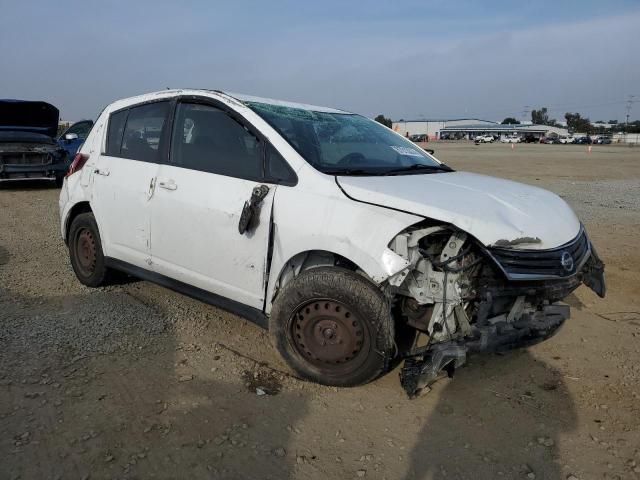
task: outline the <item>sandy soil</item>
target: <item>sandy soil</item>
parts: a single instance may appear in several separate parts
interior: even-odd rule
[[[426,396],[408,401],[398,382],[397,370],[363,388],[337,389],[308,384],[292,377],[269,344],[266,332],[242,319],[148,283],[131,282],[92,291],[77,283],[58,233],[57,190],[44,184],[0,186],[0,478],[320,478],[589,479],[640,478],[640,257],[638,253],[640,221],[640,148],[595,145],[589,154],[583,146],[543,145],[483,145],[431,142],[437,156],[455,168],[504,177],[551,189],[568,200],[582,219],[607,266],[609,295],[602,301],[584,286],[568,299],[574,315],[559,334],[544,344],[505,355],[476,357],[451,380],[443,380]],[[267,393],[256,395],[256,386]]]

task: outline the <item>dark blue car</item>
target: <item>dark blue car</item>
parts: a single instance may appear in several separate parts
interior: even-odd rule
[[[58,138],[57,134],[59,118],[59,110],[54,106],[44,101],[0,100],[0,182],[19,180],[38,179],[52,180],[61,185],[62,181],[77,150],[90,130],[93,122],[89,120],[76,123]]]
[[[59,136],[57,141],[59,146],[67,152],[69,158],[73,159],[77,151],[84,142],[93,125],[93,120],[83,120],[73,124]]]

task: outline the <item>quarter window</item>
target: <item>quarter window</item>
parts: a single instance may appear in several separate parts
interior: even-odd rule
[[[107,134],[106,150],[105,151],[106,155],[113,156],[119,156],[122,138],[126,121],[128,110],[121,110],[121,111],[111,114],[109,118],[109,122]]]
[[[266,178],[274,182],[289,185],[294,185],[297,179],[295,174],[291,168],[281,155],[276,150],[273,146],[268,145],[266,149],[267,153],[266,172]]]
[[[171,148],[171,163],[175,166],[228,176],[259,181],[262,177],[262,156],[259,140],[243,126],[223,111],[209,105],[180,103],[177,108]]]

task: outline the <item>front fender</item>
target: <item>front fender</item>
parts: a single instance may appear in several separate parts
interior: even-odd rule
[[[374,283],[379,284],[407,266],[408,262],[388,248],[389,243],[398,233],[421,220],[419,216],[353,201],[340,194],[328,197],[310,192],[284,188],[279,188],[274,202],[273,225],[273,245],[266,296],[265,311],[269,313],[277,282],[288,261],[301,253],[311,251],[321,251],[333,253],[345,258],[357,265]],[[314,205],[313,213],[304,210],[304,205]]]

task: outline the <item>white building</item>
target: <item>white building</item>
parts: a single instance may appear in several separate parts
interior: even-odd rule
[[[492,121],[476,119],[442,119],[438,120],[414,120],[393,122],[393,130],[405,136],[424,134],[429,135],[429,140],[437,140],[443,138],[465,138],[469,139],[481,134],[487,134],[500,136],[509,135],[531,136],[537,138],[548,135],[568,135],[568,130],[564,128],[541,125],[535,125],[530,122],[526,124],[515,124],[505,125]]]
[[[479,125],[499,125],[496,122],[485,120],[469,118],[466,119],[459,118],[455,119],[431,119],[409,120],[402,120],[392,123],[393,130],[405,136],[410,135],[425,134],[429,136],[429,139],[436,139],[440,138],[440,131],[445,128],[454,126],[474,124]]]

